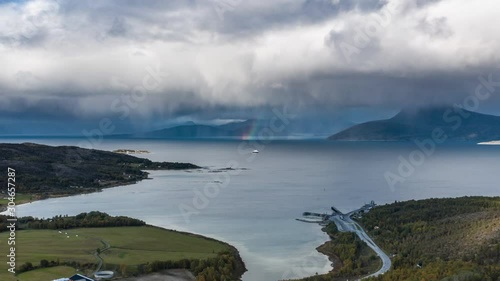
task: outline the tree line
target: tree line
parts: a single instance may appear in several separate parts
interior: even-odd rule
[[[40,219],[29,216],[18,218],[17,225],[16,224],[18,230],[29,229],[51,229],[55,230],[60,229],[85,228],[94,227],[113,227],[136,226],[142,226],[146,224],[144,221],[124,216],[111,216],[105,213],[96,211],[86,213],[82,213],[75,216],[57,216],[47,219]],[[7,216],[0,215],[0,232],[8,230],[7,225],[9,224]]]

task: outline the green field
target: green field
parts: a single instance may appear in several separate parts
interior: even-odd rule
[[[18,193],[15,197],[15,201],[16,205],[18,205],[30,202],[34,200],[36,200],[37,197],[33,195],[27,194],[22,194]],[[7,205],[9,202],[8,198],[0,198],[0,209],[8,207],[7,206]],[[3,195],[6,196],[8,195]]]
[[[73,275],[78,272],[73,268],[68,266],[57,266],[55,267],[45,268],[26,272],[22,273],[17,276],[18,280],[45,280],[49,281],[61,276],[69,277]]]
[[[84,228],[70,229],[61,233],[55,230],[22,230],[17,232],[16,241],[17,267],[29,261],[34,265],[38,265],[42,259],[64,262],[75,261],[82,263],[98,263],[94,255],[97,248],[105,248],[101,240],[110,244],[111,248],[100,255],[104,260],[104,269],[108,264],[128,266],[138,265],[157,260],[165,261],[169,260],[176,261],[184,258],[193,259],[201,259],[215,257],[219,252],[230,249],[228,245],[217,241],[190,234],[182,233],[149,226],[135,227]],[[0,280],[4,281],[15,280],[23,281],[40,280],[51,280],[56,278],[65,277],[70,273],[76,272],[72,268],[62,266],[40,269],[20,274],[16,278],[7,272],[6,256],[2,253],[7,253],[7,244],[2,242],[1,252],[3,257],[0,263]],[[8,233],[0,233],[0,241],[7,241]]]

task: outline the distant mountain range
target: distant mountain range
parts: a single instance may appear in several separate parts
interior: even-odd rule
[[[268,137],[303,138],[323,138],[329,134],[325,132],[339,131],[349,127],[354,123],[343,120],[291,120],[286,124],[276,123],[266,119],[251,119],[245,121],[233,122],[221,125],[205,125],[189,122],[179,125],[163,129],[147,132],[122,135],[115,135],[112,137],[143,138],[177,138],[181,139],[188,138],[239,138],[244,136],[257,138]]]
[[[392,118],[385,120],[373,121],[360,124],[351,127],[333,135],[328,138],[329,140],[346,141],[398,141],[429,138],[435,128],[440,128],[447,136],[449,140],[464,141],[475,141],[477,142],[495,140],[500,140],[500,117],[468,111],[463,109],[442,106],[438,107],[415,109],[404,109]]]
[[[261,121],[257,120],[246,120],[248,121],[234,122],[222,125],[201,125],[190,122],[190,123],[159,130],[137,134],[129,135],[130,137],[145,138],[214,138],[237,137],[252,134],[256,128],[262,126]]]

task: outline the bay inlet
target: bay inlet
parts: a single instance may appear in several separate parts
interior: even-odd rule
[[[297,278],[329,271],[331,267],[327,258],[314,249],[329,239],[318,225],[297,222],[295,218],[305,210],[321,213],[329,211],[330,206],[334,205],[342,211],[348,211],[373,200],[379,204],[405,200],[435,197],[454,197],[470,195],[498,196],[495,173],[500,167],[497,160],[500,155],[500,146],[450,145],[442,147],[398,187],[394,189],[389,188],[384,178],[384,173],[398,166],[398,156],[407,154],[414,149],[411,143],[339,143],[323,141],[278,141],[270,143],[249,161],[249,155],[237,150],[242,141],[178,141],[156,140],[106,140],[97,148],[111,151],[120,147],[151,151],[141,156],[156,161],[190,162],[206,168],[198,171],[155,171],[150,174],[151,180],[145,180],[133,185],[115,187],[96,193],[40,201],[18,206],[18,216],[28,216],[47,217],[98,210],[114,215],[123,215],[138,218],[157,226],[205,235],[230,243],[238,249],[248,269],[242,279],[246,281],[279,280],[285,278]],[[219,191],[209,196],[202,208],[197,208],[193,202],[206,186],[213,184],[220,185]],[[72,139],[32,139],[28,141],[56,145],[75,145],[80,140]],[[226,176],[228,163],[238,163],[240,169],[237,174]],[[197,212],[190,215],[187,221],[183,206],[194,206]],[[27,140],[17,139],[15,143]]]

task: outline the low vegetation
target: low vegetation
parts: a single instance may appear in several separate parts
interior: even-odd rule
[[[89,275],[96,269],[98,261],[95,255],[97,251],[103,260],[103,270],[112,270],[120,277],[141,275],[168,269],[181,268],[190,270],[198,280],[238,280],[246,269],[236,249],[225,243],[204,237],[145,225],[142,221],[125,217],[114,217],[98,212],[90,212],[71,217],[61,216],[43,220],[27,217],[19,219],[19,228],[16,234],[17,257],[16,264],[16,277],[8,272],[5,262],[0,264],[0,280],[5,281],[15,280],[24,281],[39,280],[41,275],[47,280],[66,277],[77,271]],[[0,235],[0,240],[6,241],[8,233],[4,231]]]
[[[146,225],[146,223],[137,219],[121,216],[113,217],[105,213],[94,211],[95,212],[84,213],[74,216],[58,216],[48,219],[39,219],[31,217],[22,217],[17,219],[17,230],[30,229],[53,229],[64,230],[73,228],[88,227],[101,227],[124,226],[141,226]],[[0,216],[0,232],[8,231],[7,227],[9,224],[7,216]]]
[[[328,256],[333,265],[334,269],[330,273],[322,275],[318,275],[302,279],[302,281],[319,281],[342,280],[352,279],[354,277],[360,277],[375,271],[381,266],[381,262],[372,250],[354,233],[339,232],[333,222],[323,229],[330,236],[331,240],[327,242],[318,248],[318,251]]]
[[[370,280],[425,280],[498,281],[500,276],[500,198],[472,197],[464,197],[452,199],[432,199],[417,201],[398,202],[375,208],[362,218],[361,222],[378,245],[393,256],[393,269],[384,275]]]
[[[464,197],[451,199],[431,199],[416,201],[398,202],[373,208],[369,213],[364,215],[359,221],[369,234],[382,249],[391,256],[393,266],[390,271],[379,277],[373,277],[365,280],[380,281],[406,280],[411,281],[500,281],[500,197]],[[353,233],[337,233],[334,223],[325,229],[333,239],[318,249],[329,256],[333,262],[335,270],[325,275],[315,276],[303,279],[309,281],[332,280],[351,280],[357,276],[376,271],[380,265],[379,259],[372,254],[363,254],[363,245]],[[379,262],[375,267],[374,260]]]
[[[105,213],[94,211],[88,213],[84,213],[74,216],[58,216],[48,219],[39,219],[31,217],[32,216],[18,218],[17,223],[17,230],[28,229],[50,229],[65,230],[74,228],[105,227],[137,226],[146,225],[145,222],[137,219],[121,216],[111,216]],[[7,231],[8,221],[7,222],[8,217],[4,216],[0,216],[0,232]]]
[[[0,182],[7,183],[7,167],[14,168],[17,172],[16,192],[24,201],[15,200],[18,204],[25,202],[52,197],[86,193],[97,191],[103,188],[134,183],[148,177],[148,173],[143,170],[168,170],[195,169],[200,167],[189,163],[155,162],[145,159],[123,154],[69,146],[56,147],[29,143],[21,144],[0,144],[0,171],[6,171],[0,173]],[[4,198],[0,200],[0,209],[4,208],[8,201]],[[3,198],[8,196],[3,190]]]

